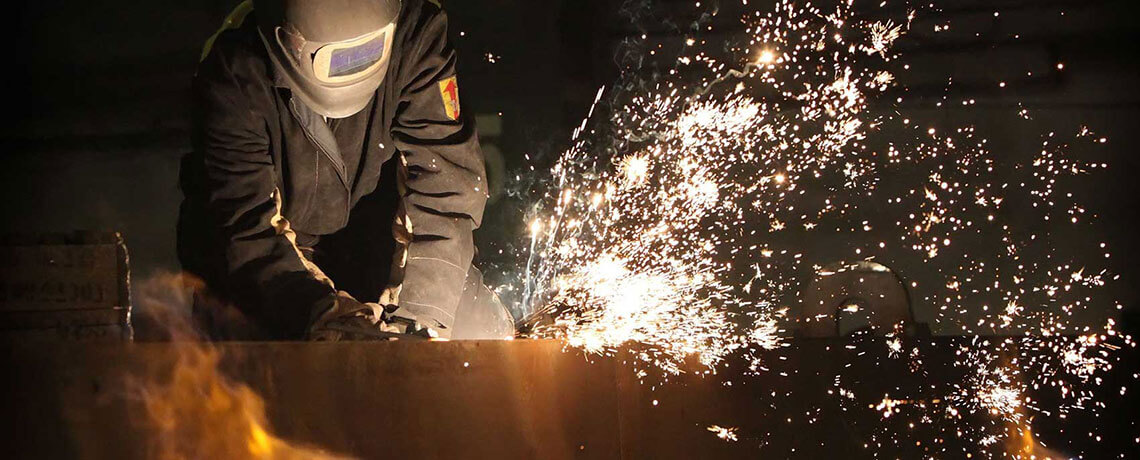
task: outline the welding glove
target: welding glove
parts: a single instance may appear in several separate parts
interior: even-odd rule
[[[321,341],[337,341],[347,338],[346,330],[365,328],[371,328],[382,317],[383,309],[380,305],[372,303],[361,303],[345,291],[338,291],[337,293],[327,296],[314,306],[307,335],[308,340]]]
[[[420,324],[414,315],[394,305],[382,306],[376,303],[361,303],[344,291],[339,291],[335,295],[331,295],[314,308],[314,318],[308,331],[308,339],[317,341],[364,340],[381,340],[405,337],[427,339],[438,337],[438,333]]]

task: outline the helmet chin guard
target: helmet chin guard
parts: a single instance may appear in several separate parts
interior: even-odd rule
[[[285,80],[296,96],[315,112],[330,118],[345,118],[358,112],[368,105],[386,75],[400,5],[399,0],[257,0],[255,4],[259,33],[277,75]]]

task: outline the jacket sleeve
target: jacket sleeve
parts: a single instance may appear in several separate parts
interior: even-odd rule
[[[274,163],[270,148],[266,115],[254,110],[253,96],[269,88],[263,80],[234,71],[228,48],[216,47],[200,66],[194,82],[195,102],[197,113],[194,129],[195,147],[203,161],[203,193],[208,223],[219,236],[223,246],[225,290],[272,335],[278,338],[297,338],[302,335],[312,313],[313,305],[335,293],[330,280],[314,265],[301,255],[288,221],[281,215],[282,197],[276,186]]]
[[[480,224],[486,199],[485,168],[473,121],[459,106],[458,83],[455,77],[456,54],[447,37],[447,22],[445,13],[424,1],[423,10],[412,19],[414,23],[406,49],[413,50],[402,59],[400,79],[403,85],[392,134],[403,165],[401,191],[412,237],[408,247],[403,283],[398,296],[400,307],[412,311],[427,326],[451,328],[474,251],[472,231]]]

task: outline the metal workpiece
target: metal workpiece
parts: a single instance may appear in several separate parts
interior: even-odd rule
[[[153,398],[179,365],[184,372],[187,353],[218,352],[217,366],[232,391],[244,382],[264,403],[266,432],[292,444],[360,458],[715,458],[768,456],[779,458],[867,458],[886,446],[873,445],[892,432],[891,449],[904,459],[1005,447],[972,445],[952,435],[956,424],[1001,425],[981,413],[944,418],[948,403],[942,399],[969,370],[951,365],[957,348],[970,338],[925,338],[903,344],[920,358],[889,358],[885,339],[869,337],[862,339],[796,339],[781,349],[756,352],[763,368],[752,374],[742,355],[706,375],[695,362],[688,373],[666,378],[639,364],[632,350],[620,350],[610,357],[589,356],[550,340],[476,341],[301,342],[80,344],[68,343],[3,348],[5,432],[10,438],[5,450],[15,458],[155,458],[165,454],[154,435],[156,423],[185,423],[216,403],[213,395],[193,389],[192,413],[168,412],[169,420],[157,421],[144,410],[147,397]],[[1061,452],[1096,451],[1098,445],[1050,419],[1033,427],[1040,438]],[[201,431],[175,429],[166,433],[191,446],[211,440],[192,437],[233,435],[224,422],[210,420]],[[1105,376],[1107,382],[1125,381],[1136,357]],[[1101,417],[1126,414],[1128,394],[1101,412]],[[902,413],[884,417],[884,407],[866,407],[866,400],[881,397]],[[1029,392],[1036,402],[1050,403],[1049,389]],[[720,439],[713,427],[732,428],[735,440]],[[1072,428],[1093,414],[1076,413],[1067,421]],[[913,424],[919,411],[935,414],[928,423]],[[861,395],[858,400],[842,397],[843,391]]]
[[[618,431],[616,377],[611,360],[586,360],[579,352],[564,353],[560,344],[548,341],[472,341],[434,342],[401,340],[388,342],[296,343],[216,343],[223,373],[252,387],[265,400],[269,431],[290,441],[367,459],[400,455],[406,458],[548,458],[551,453],[587,451],[596,458],[612,457],[618,453]],[[6,432],[13,437],[18,458],[148,458],[148,420],[141,406],[147,382],[164,382],[186,346],[199,347],[203,344],[138,343],[109,345],[69,344],[11,348],[3,354],[9,374],[5,381]]]

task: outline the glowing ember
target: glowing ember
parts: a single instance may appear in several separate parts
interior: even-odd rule
[[[719,438],[726,441],[733,442],[738,440],[736,427],[723,427],[716,425],[712,425],[707,428],[707,430],[714,433]]]

